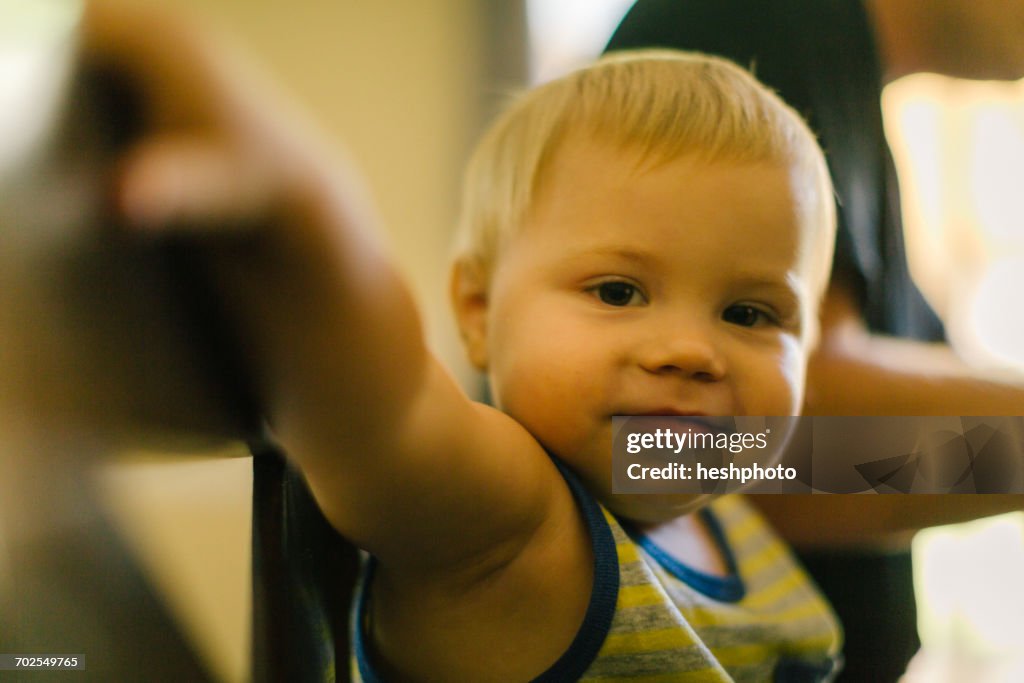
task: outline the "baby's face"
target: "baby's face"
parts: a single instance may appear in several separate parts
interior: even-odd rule
[[[567,143],[546,173],[542,189],[521,231],[509,241],[494,269],[487,309],[487,367],[497,405],[524,425],[548,449],[573,467],[605,504],[624,517],[655,522],[690,510],[696,496],[612,496],[611,491],[612,416],[645,414],[794,415],[801,406],[807,352],[802,325],[808,304],[806,275],[801,271],[801,233],[788,170],[781,166],[701,162],[688,157],[657,166],[639,166],[637,157],[613,148],[576,141]]]

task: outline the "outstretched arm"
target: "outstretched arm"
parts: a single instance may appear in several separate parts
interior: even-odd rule
[[[545,521],[561,484],[542,448],[518,424],[498,412],[470,401],[428,351],[412,296],[386,252],[350,175],[294,111],[217,44],[178,18],[107,2],[92,2],[85,17],[83,54],[91,67],[115,73],[136,91],[143,105],[142,131],[123,158],[112,196],[132,231],[142,234],[186,233],[202,245],[211,265],[216,290],[245,344],[244,352],[276,435],[305,474],[326,516],[340,531],[395,565],[451,567],[468,558],[496,557],[527,541]]]

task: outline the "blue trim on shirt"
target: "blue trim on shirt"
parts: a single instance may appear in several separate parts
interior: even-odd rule
[[[620,524],[630,537],[663,568],[673,576],[704,595],[721,602],[739,602],[745,595],[746,589],[739,572],[735,557],[719,521],[710,508],[703,508],[698,512],[710,531],[713,540],[724,558],[729,574],[723,577],[709,574],[690,567],[674,557],[627,521],[620,519]]]
[[[602,509],[573,473],[556,459],[552,458],[568,485],[583,514],[592,543],[594,556],[592,592],[583,622],[568,650],[546,671],[534,679],[532,683],[559,683],[578,680],[594,661],[610,630],[615,612],[620,585],[619,564],[615,540]]]
[[[376,565],[376,559],[370,554],[365,561],[363,570],[357,582],[356,587],[355,609],[350,626],[353,650],[360,675],[365,683],[380,683],[380,680],[370,662],[367,654],[363,628],[369,591]]]
[[[571,471],[556,459],[551,458],[567,484],[583,515],[593,548],[593,588],[583,621],[570,646],[551,667],[534,679],[531,683],[566,683],[578,680],[594,661],[610,630],[615,612],[620,582],[618,557],[614,537],[601,508],[593,497]],[[365,683],[383,683],[368,658],[363,627],[369,591],[376,565],[376,559],[370,555],[356,588],[356,605],[351,627],[353,648],[359,672]]]

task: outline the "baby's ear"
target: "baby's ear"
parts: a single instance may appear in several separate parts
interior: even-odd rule
[[[488,290],[489,282],[486,272],[478,261],[466,256],[461,256],[453,263],[450,282],[450,296],[454,314],[469,361],[478,371],[486,371],[488,363],[487,334]]]

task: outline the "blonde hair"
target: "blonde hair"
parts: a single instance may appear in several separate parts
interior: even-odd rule
[[[786,165],[798,180],[794,185],[811,251],[803,256],[808,261],[814,293],[820,298],[829,277],[835,229],[835,208],[832,186],[825,161],[814,136],[800,116],[749,73],[726,59],[695,53],[660,49],[612,53],[583,69],[524,93],[502,114],[480,140],[466,169],[456,255],[472,262],[488,277],[505,241],[524,220],[543,181],[544,171],[570,132],[588,134],[594,139],[635,150],[655,163],[693,154],[707,161],[764,162]]]

